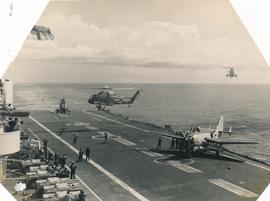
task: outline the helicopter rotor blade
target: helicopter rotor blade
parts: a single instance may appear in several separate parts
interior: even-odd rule
[[[112,90],[135,90],[137,88],[112,88]]]

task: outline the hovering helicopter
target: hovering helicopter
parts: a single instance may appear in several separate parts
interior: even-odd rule
[[[35,24],[33,28],[32,28],[31,32],[28,37],[28,39],[37,40],[54,40],[55,38],[55,37],[52,33],[49,27],[42,26],[36,25]]]
[[[228,72],[228,74],[226,74],[226,78],[227,77],[233,78],[238,76],[237,75],[234,69],[234,68],[231,67]]]
[[[70,113],[70,111],[68,107],[67,106],[66,102],[64,98],[60,99],[59,105],[57,109],[56,108],[56,113],[59,114],[65,114]]]
[[[93,104],[97,106],[98,110],[102,109],[102,105],[103,107],[107,106],[110,106],[122,104],[128,104],[130,107],[130,104],[132,104],[140,93],[140,91],[136,91],[136,93],[131,97],[127,97],[116,95],[117,94],[113,91],[113,88],[106,86],[102,87],[104,88],[95,88],[97,89],[101,89],[101,91],[96,94],[94,94],[88,99],[88,103],[91,104]],[[131,88],[120,88],[117,90],[124,89],[133,89]]]

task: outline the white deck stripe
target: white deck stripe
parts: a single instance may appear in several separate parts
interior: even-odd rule
[[[158,135],[163,135],[163,133],[157,132],[153,132],[149,130],[141,128],[125,123],[121,122],[117,120],[112,119],[99,115],[89,112],[85,111],[81,111],[83,112],[96,117],[102,118],[109,121],[117,123],[121,125],[123,125],[137,130],[142,131],[149,133],[155,134],[156,133]],[[170,137],[162,136],[163,138],[167,139],[171,139]]]
[[[101,121],[101,119],[100,118],[94,117],[93,116],[91,118],[95,119],[96,121]],[[91,114],[88,112],[84,110],[81,110],[83,112],[87,114]],[[92,113],[91,113],[92,114]]]
[[[76,177],[89,191],[89,192],[93,194],[99,201],[104,201],[88,186],[76,173]],[[28,129],[31,133],[33,135],[40,141],[42,140],[29,128]],[[48,146],[48,150],[52,153],[54,154],[54,153]],[[70,172],[70,168],[66,165],[65,166]]]
[[[270,171],[270,168],[265,166],[260,165],[249,161],[245,161],[245,163],[259,168],[263,169],[267,171]]]
[[[119,185],[124,189],[133,195],[138,199],[142,201],[149,201],[149,200],[139,193],[125,183],[121,180],[106,170],[94,161],[93,160],[89,160],[88,163],[89,163],[95,167],[100,171],[107,176],[112,180]],[[68,147],[76,153],[78,153],[79,150],[74,147],[68,143],[60,137],[54,133],[49,129],[42,124],[31,116],[28,117],[42,128],[52,135]],[[85,154],[84,157],[85,159]]]
[[[89,112],[85,111],[81,111],[83,112],[99,118],[100,118],[113,122],[126,126],[132,128],[142,131],[147,132],[151,132],[148,130],[144,129],[134,126],[121,122],[117,120],[112,119],[99,115]]]
[[[87,128],[92,131],[95,131],[100,129],[96,127],[89,125],[91,126],[84,126]]]
[[[192,167],[185,164],[183,164],[177,161],[168,161],[168,163],[174,167],[179,169],[185,172],[190,173],[201,173],[202,171]]]
[[[220,187],[225,189],[242,197],[248,197],[246,198],[256,197],[259,195],[257,194],[252,192],[241,187],[226,181],[222,179],[209,179],[208,181]]]
[[[100,131],[98,133],[102,135],[105,135],[105,132],[107,133],[107,136],[115,136],[111,133],[106,131]]]
[[[121,138],[118,138],[112,139],[118,142],[127,146],[136,146],[136,144],[128,140],[124,139],[119,136]],[[105,132],[109,135],[107,136],[116,136],[111,133],[106,131],[100,131],[98,133],[102,135],[104,135]]]
[[[145,154],[151,157],[162,157],[165,155],[162,154],[150,151],[141,151],[141,153]]]
[[[132,142],[122,138],[118,138],[120,139],[113,139],[116,141],[127,146],[136,146],[136,144]]]

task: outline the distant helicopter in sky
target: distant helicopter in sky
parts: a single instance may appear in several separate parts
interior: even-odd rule
[[[140,93],[140,91],[136,91],[136,92],[132,97],[128,97],[116,95],[116,93],[112,90],[130,89],[134,89],[132,88],[112,88],[108,86],[104,86],[103,88],[94,88],[97,89],[101,89],[101,91],[95,94],[91,95],[89,99],[88,98],[88,103],[96,105],[98,109],[99,110],[105,107],[106,106],[111,106],[123,104],[128,104],[130,107],[130,104],[132,104]]]
[[[226,76],[227,77],[233,78],[238,76],[237,75],[234,69],[235,68],[230,67],[228,71],[228,75],[227,73]]]
[[[28,37],[28,39],[37,40],[54,40],[55,38],[55,37],[52,33],[49,27],[42,26],[36,25],[35,24],[31,31]]]

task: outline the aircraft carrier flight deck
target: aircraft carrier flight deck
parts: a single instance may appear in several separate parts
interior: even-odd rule
[[[67,155],[67,165],[78,158],[78,152],[79,148],[85,150],[88,145],[90,148],[90,160],[77,163],[76,175],[87,189],[87,199],[108,201],[147,200],[160,201],[164,200],[207,201],[235,201],[256,200],[266,187],[270,180],[270,168],[262,164],[247,160],[225,156],[216,157],[214,153],[207,153],[190,158],[186,158],[177,152],[169,149],[171,141],[170,139],[162,138],[162,146],[160,151],[156,152],[155,148],[159,137],[150,131],[163,132],[166,130],[151,125],[122,118],[103,111],[87,110],[73,110],[69,115],[58,115],[54,112],[50,111],[31,111],[31,116],[28,118],[24,118],[24,132],[28,133],[32,137],[42,139],[47,138],[48,142],[48,147],[55,152]],[[73,140],[73,135],[78,135],[78,139],[76,144],[72,144]],[[108,139],[105,143],[104,136],[105,131],[108,135]]]

